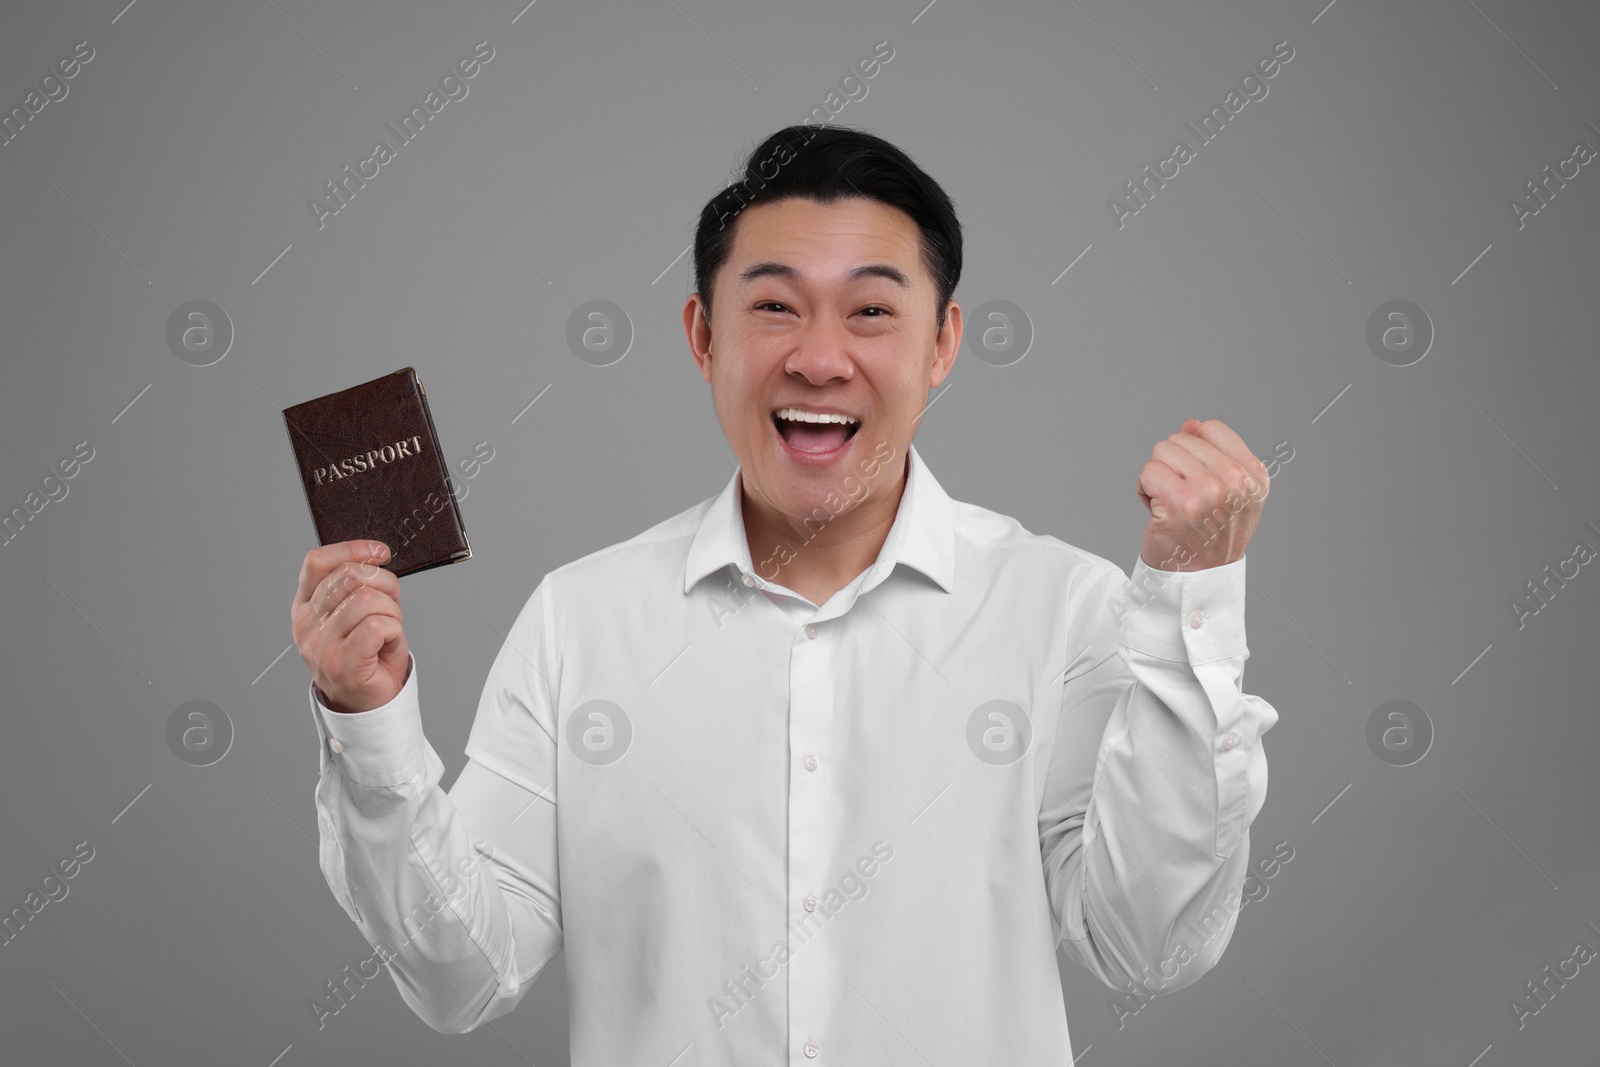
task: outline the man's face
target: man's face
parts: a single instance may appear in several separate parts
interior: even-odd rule
[[[742,469],[745,492],[795,522],[832,498],[830,513],[837,514],[900,487],[907,452],[932,388],[939,387],[953,363],[960,342],[961,309],[950,302],[943,331],[936,333],[937,290],[920,257],[920,232],[908,213],[881,202],[854,197],[826,205],[800,197],[749,207],[738,214],[732,252],[714,280],[714,306],[708,331],[699,294],[692,295],[684,309],[684,325],[701,374],[711,385],[719,421]],[[854,425],[796,422],[776,417],[790,408],[852,416]]]

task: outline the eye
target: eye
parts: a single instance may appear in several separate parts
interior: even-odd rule
[[[763,301],[754,306],[756,310],[763,310],[769,308],[776,308],[780,310],[787,310],[786,306],[776,301]]]
[[[862,313],[870,311],[878,311],[880,314],[869,317],[882,317],[891,313],[885,308],[877,306],[873,306],[862,309]]]

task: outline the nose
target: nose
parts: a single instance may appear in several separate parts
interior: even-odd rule
[[[851,338],[847,331],[834,322],[814,319],[804,326],[792,350],[784,361],[784,370],[790,374],[802,376],[811,384],[820,386],[833,381],[850,381],[854,376],[854,361],[848,350]]]

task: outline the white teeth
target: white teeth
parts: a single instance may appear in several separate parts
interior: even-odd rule
[[[860,422],[857,418],[845,415],[810,413],[797,408],[783,408],[775,412],[776,416],[784,420],[814,423],[836,423],[850,425]]]

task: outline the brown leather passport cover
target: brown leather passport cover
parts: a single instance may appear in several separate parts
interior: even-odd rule
[[[382,565],[399,576],[471,558],[471,552],[421,381],[410,366],[376,379],[282,409],[320,544],[356,539],[377,539],[390,546],[391,558]]]

